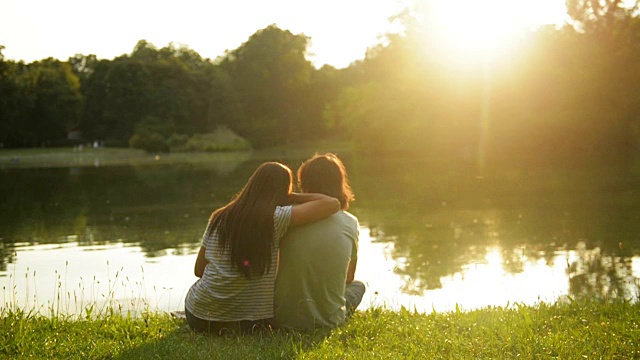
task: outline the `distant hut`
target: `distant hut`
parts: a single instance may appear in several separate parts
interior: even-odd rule
[[[83,141],[82,140],[82,132],[81,128],[79,124],[76,124],[76,125],[68,129],[66,135],[67,133],[67,139],[73,142]]]

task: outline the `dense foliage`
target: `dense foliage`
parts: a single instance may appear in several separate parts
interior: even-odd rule
[[[640,20],[636,8],[625,8],[621,0],[608,0],[599,2],[568,0],[567,9],[572,21],[561,28],[543,27],[520,34],[509,56],[497,56],[489,61],[470,61],[465,64],[453,64],[449,55],[440,50],[428,17],[414,9],[395,18],[405,26],[402,34],[389,34],[385,43],[369,50],[365,58],[342,70],[326,66],[318,70],[305,58],[310,38],[271,26],[256,32],[245,43],[216,60],[205,59],[189,48],[170,45],[160,49],[141,39],[131,53],[111,60],[99,60],[93,55],[78,55],[65,62],[49,59],[29,64],[0,59],[0,142],[6,147],[26,147],[69,143],[66,131],[82,130],[82,141],[104,140],[107,145],[135,144],[158,151],[169,149],[170,137],[184,142],[196,134],[212,133],[223,127],[249,141],[255,148],[331,137],[353,141],[361,151],[418,153],[447,162],[455,161],[479,168],[503,163],[532,165],[624,161],[637,157],[640,147]]]
[[[622,160],[638,155],[640,135],[640,104],[636,101],[640,93],[640,21],[634,10],[625,10],[617,0],[610,0],[606,11],[596,5],[601,2],[569,1],[568,6],[574,22],[561,28],[543,27],[517,36],[510,54],[495,54],[495,58],[469,60],[454,64],[450,53],[444,53],[430,26],[428,14],[404,16],[407,31],[401,36],[390,37],[389,45],[373,49],[362,64],[360,82],[350,82],[348,91],[343,91],[338,102],[332,104],[333,111],[353,127],[355,139],[364,147],[372,151],[402,150],[429,154],[436,159],[465,161],[480,166],[502,163],[536,165],[552,162],[560,164]]]

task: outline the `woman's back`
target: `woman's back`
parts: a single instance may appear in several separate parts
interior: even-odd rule
[[[194,284],[187,295],[186,306],[191,313],[199,318],[214,321],[224,321],[257,320],[273,317],[273,296],[276,272],[277,252],[280,240],[287,230],[291,215],[291,206],[277,206],[274,215],[274,245],[271,255],[271,265],[267,273],[261,276],[247,277],[237,269],[235,264],[231,261],[228,248],[219,247],[219,240],[217,231],[212,231],[210,236],[203,238],[203,245],[206,249],[205,256],[208,262],[201,279]]]

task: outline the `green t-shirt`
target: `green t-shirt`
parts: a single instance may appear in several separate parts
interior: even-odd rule
[[[341,211],[329,217],[313,223],[290,228],[280,245],[280,263],[276,280],[275,301],[275,314],[277,323],[283,327],[303,330],[324,327],[332,328],[344,323],[346,314],[345,303],[345,284],[349,261],[357,259],[358,233],[358,219],[346,211]]]

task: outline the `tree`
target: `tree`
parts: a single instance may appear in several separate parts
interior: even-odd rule
[[[29,64],[25,73],[21,75],[24,85],[23,90],[28,102],[26,121],[22,124],[24,132],[24,145],[37,146],[51,144],[65,139],[67,130],[79,122],[82,102],[82,96],[80,90],[80,83],[78,77],[73,73],[70,65],[51,58]]]
[[[81,127],[86,138],[105,140],[103,139],[113,138],[111,125],[106,122],[106,117],[108,112],[107,105],[107,94],[109,90],[109,74],[112,62],[107,60],[99,60],[94,66],[90,75],[83,81],[82,90],[85,98],[81,120]]]
[[[0,142],[3,146],[18,146],[22,145],[20,132],[25,114],[23,107],[25,100],[19,82],[19,77],[23,64],[18,64],[11,61],[5,61],[2,51],[5,47],[0,45]]]
[[[640,106],[636,100],[640,94],[640,19],[638,15],[640,1],[636,1],[632,6],[627,6],[627,2],[620,0],[566,0],[568,13],[571,18],[571,23],[579,32],[582,45],[590,51],[583,60],[580,68],[590,71],[590,77],[594,78],[590,85],[590,97],[584,102],[591,110],[589,135],[592,139],[593,146],[598,148],[598,152],[606,152],[612,157],[625,159],[636,155],[640,149]]]
[[[210,92],[206,122],[203,127],[204,132],[212,132],[221,127],[236,128],[238,124],[244,124],[246,120],[246,116],[237,91],[229,74],[218,66],[212,70],[212,74],[210,86]]]
[[[67,61],[70,65],[74,74],[80,79],[81,85],[82,87],[88,79],[93,73],[98,62],[99,62],[95,54],[87,55],[77,54],[72,57],[70,57]]]
[[[640,1],[636,0],[635,4],[630,7],[625,7],[626,1],[622,0],[566,0],[567,13],[571,19],[571,23],[579,30],[591,34],[595,34],[603,36],[609,36],[616,32],[618,28],[637,12],[640,5]]]
[[[245,113],[244,121],[233,125],[233,130],[250,140],[255,147],[286,143],[299,138],[303,127],[306,126],[307,114],[304,107],[304,100],[309,93],[310,78],[314,68],[306,58],[306,54],[309,38],[303,35],[295,35],[274,25],[270,25],[252,35],[249,40],[236,49],[228,53],[221,63],[222,67],[234,81],[234,85]]]
[[[189,134],[206,131],[206,123],[208,114],[213,74],[213,65],[207,60],[203,60],[196,52],[184,47],[176,48],[172,44],[159,50],[144,40],[140,40],[130,55],[125,55],[110,61],[102,61],[96,64],[86,83],[87,100],[84,114],[83,123],[94,137],[105,139],[112,143],[124,145],[134,133],[152,130],[167,138],[175,132]]]
[[[102,116],[103,126],[106,130],[105,136],[108,141],[124,145],[133,134],[136,123],[152,113],[152,101],[154,94],[151,86],[154,76],[146,65],[144,61],[125,57],[121,57],[112,62],[106,75],[104,85],[106,85],[104,102],[102,106]]]

